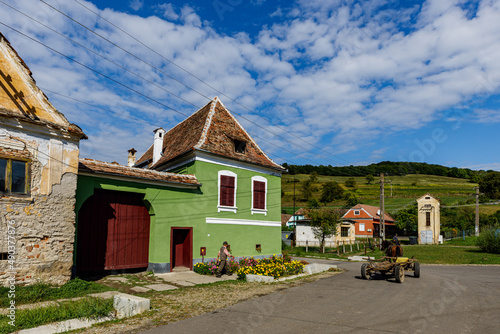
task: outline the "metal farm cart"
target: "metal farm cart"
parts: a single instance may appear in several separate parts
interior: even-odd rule
[[[376,260],[368,257],[368,263],[362,264],[361,269],[361,275],[363,279],[367,279],[371,277],[371,275],[378,272],[383,276],[393,276],[398,283],[403,283],[405,275],[405,270],[413,272],[413,276],[417,278],[420,277],[420,264],[417,259],[402,257],[383,257],[380,259]]]

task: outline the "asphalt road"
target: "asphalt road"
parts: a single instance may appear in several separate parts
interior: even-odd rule
[[[387,279],[377,276],[369,280],[363,280],[360,276],[361,263],[334,263],[349,271],[339,275],[253,299],[213,312],[150,330],[145,333],[299,333],[493,333],[500,333],[500,266],[443,266],[421,265],[421,278],[413,278],[409,272],[402,284],[396,283],[393,278]]]

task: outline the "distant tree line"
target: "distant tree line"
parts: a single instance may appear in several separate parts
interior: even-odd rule
[[[290,174],[307,174],[316,173],[317,175],[332,176],[360,176],[365,177],[370,176],[376,176],[382,173],[388,176],[403,176],[409,174],[420,174],[442,176],[469,179],[473,182],[478,182],[482,176],[486,174],[486,171],[477,171],[465,168],[447,167],[440,165],[415,162],[396,162],[385,161],[365,166],[340,166],[322,165],[318,166],[308,165],[290,165],[286,163],[283,164]]]

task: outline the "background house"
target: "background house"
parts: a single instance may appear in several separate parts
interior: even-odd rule
[[[55,109],[41,90],[37,87],[29,69],[2,34],[0,34],[0,236],[0,283],[5,285],[8,277],[14,274],[18,283],[30,283],[41,281],[60,284],[70,279],[73,262],[73,252],[75,215],[74,210],[79,152],[79,141],[86,137],[79,127],[68,122],[64,115]],[[12,267],[7,260],[9,254],[14,255],[15,261]]]
[[[357,204],[346,212],[342,218],[345,221],[350,221],[354,223],[355,227],[355,236],[359,238],[380,237],[380,208],[378,207],[362,204]],[[395,224],[394,226],[395,219],[391,217],[388,213],[384,213],[386,232],[386,237],[391,236],[395,233]]]
[[[286,224],[287,227],[295,227],[297,221],[300,221],[305,219],[305,215],[304,210],[303,208],[298,208],[300,209],[296,210],[294,214],[290,216]]]
[[[313,228],[311,227],[310,222],[304,209],[301,209],[296,212],[297,216],[299,215],[303,217],[302,219],[296,221],[295,234],[296,246],[303,247],[307,246],[318,247],[320,246],[320,241],[314,234]],[[336,234],[330,237],[325,239],[325,247],[336,247],[337,245],[348,244],[353,244],[355,240],[355,232],[353,223],[348,221],[341,221],[337,227]]]
[[[91,240],[79,235],[92,230],[93,219],[99,218],[108,234],[102,245],[121,244],[126,250],[129,240],[140,230],[143,249],[148,251],[147,267],[154,272],[166,272],[178,269],[192,268],[194,263],[216,257],[223,241],[228,241],[234,256],[248,256],[263,257],[281,253],[281,174],[285,169],[269,159],[249,135],[218,99],[214,98],[209,103],[169,131],[159,128],[154,131],[151,147],[137,161],[134,168],[96,162],[81,161],[76,210],[78,214],[78,242],[76,250],[77,263],[82,270],[109,269],[107,257],[120,257],[115,251],[108,255],[102,250],[96,255],[100,268],[80,267],[89,260],[85,254]],[[116,225],[118,200],[125,203],[128,199],[140,214],[142,223],[130,221],[132,227],[130,232],[114,233],[112,227]],[[123,268],[141,268],[146,266],[145,259],[136,264],[131,258],[129,263],[119,266]],[[101,207],[103,200],[105,213],[100,215],[92,207]]]
[[[440,230],[440,201],[436,198],[427,193],[426,195],[422,196],[416,200],[418,207],[418,238],[419,244],[438,244],[439,240]]]

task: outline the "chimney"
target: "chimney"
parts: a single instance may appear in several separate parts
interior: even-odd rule
[[[156,164],[161,157],[162,156],[163,142],[163,137],[165,133],[165,131],[163,128],[159,128],[153,131],[155,135],[154,134],[153,154],[153,158],[152,165]]]
[[[135,165],[136,159],[135,154],[137,151],[133,148],[129,150],[128,151],[128,165],[129,167],[133,167]]]

